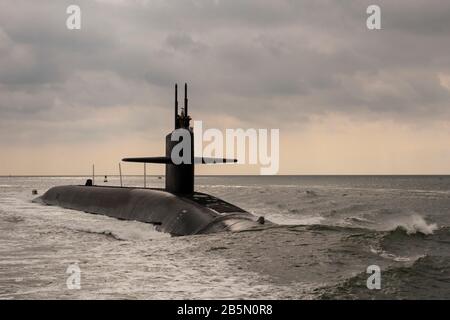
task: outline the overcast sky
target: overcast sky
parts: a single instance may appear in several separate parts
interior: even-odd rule
[[[204,120],[206,127],[229,128],[280,128],[281,174],[361,174],[450,173],[450,0],[347,1],[293,0],[191,0],[128,0],[70,0],[0,0],[0,174],[87,174],[93,161],[101,173],[115,174],[118,161],[125,156],[155,156],[164,154],[164,135],[172,129],[173,83],[189,82],[190,112],[195,120]],[[257,166],[227,166],[199,168],[199,173],[259,173]],[[69,4],[78,4],[82,11],[82,30],[68,30],[66,9]],[[381,30],[368,30],[366,9],[371,3],[381,6]],[[133,164],[127,164],[125,173],[141,172]],[[149,173],[160,173],[162,168],[154,167]]]

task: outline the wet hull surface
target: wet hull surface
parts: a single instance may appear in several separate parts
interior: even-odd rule
[[[100,214],[120,219],[138,221],[153,224],[160,231],[169,233],[175,236],[211,233],[225,231],[232,231],[243,230],[258,226],[257,217],[242,209],[220,199],[204,193],[195,192],[189,195],[177,195],[167,192],[162,189],[110,187],[100,186],[81,186],[72,185],[53,187],[40,197],[33,200],[48,205],[53,205],[95,214]]]

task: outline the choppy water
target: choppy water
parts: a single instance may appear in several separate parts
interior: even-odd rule
[[[31,190],[36,189],[41,193],[55,185],[84,183],[84,178],[70,177],[0,177],[0,299],[76,298],[97,299],[171,299],[188,298],[235,299],[239,298],[256,299],[320,299],[389,298],[450,299],[450,176],[369,177],[284,176],[278,177],[201,177],[197,179],[197,190],[215,195],[279,224],[277,227],[256,231],[180,237],[173,237],[154,231],[150,225],[31,203]],[[69,290],[66,285],[68,265],[77,263],[81,270],[81,290]],[[374,264],[381,267],[381,290],[368,290],[366,267]],[[142,185],[142,177],[125,177],[126,185]],[[152,186],[162,186],[163,180],[147,178]],[[108,185],[118,185],[117,179],[112,178]]]

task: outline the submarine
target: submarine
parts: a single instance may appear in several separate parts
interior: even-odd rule
[[[230,231],[239,231],[257,228],[264,224],[273,224],[269,221],[265,221],[264,217],[258,217],[237,206],[209,194],[194,191],[195,164],[228,163],[236,163],[237,159],[225,159],[194,157],[194,134],[193,129],[190,125],[191,118],[188,113],[187,83],[184,87],[184,104],[179,113],[178,102],[178,87],[175,83],[175,107],[174,130],[166,136],[166,156],[154,157],[128,158],[121,159],[125,162],[165,164],[165,188],[149,188],[95,185],[89,178],[84,185],[68,185],[52,187],[42,195],[34,199],[33,202],[86,212],[87,213],[104,215],[122,220],[132,220],[152,224],[156,230],[176,236],[203,234]],[[190,162],[177,164],[172,159],[172,150],[182,138],[174,141],[172,134],[179,129],[185,129],[190,137]]]

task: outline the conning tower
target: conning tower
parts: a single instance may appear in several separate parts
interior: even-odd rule
[[[184,105],[179,113],[178,96],[178,85],[175,83],[175,103],[174,130],[166,136],[166,153],[164,157],[123,158],[122,161],[129,162],[154,163],[165,164],[165,190],[175,194],[190,194],[194,192],[194,170],[195,164],[230,163],[236,163],[237,159],[224,159],[197,157],[194,156],[194,137],[193,128],[190,127],[191,118],[188,113],[187,85],[185,82],[184,91]],[[189,161],[177,164],[172,161],[172,151],[175,146],[182,141],[183,135],[173,133],[180,130],[186,130],[185,135],[190,137],[189,146],[190,152],[189,157]],[[182,150],[180,156],[186,159],[183,157]]]
[[[173,164],[172,162],[167,163],[165,167],[165,190],[173,193],[188,194],[194,192],[194,135],[193,130],[190,126],[190,122],[191,118],[188,114],[187,84],[185,82],[184,91],[184,106],[181,110],[180,115],[178,112],[178,87],[175,83],[175,126],[174,130],[166,136],[166,157],[170,159],[171,157],[173,147],[181,141],[181,136],[178,140],[172,141],[173,131],[182,129],[186,130],[190,137],[190,163]],[[184,156],[181,153],[180,156]]]

